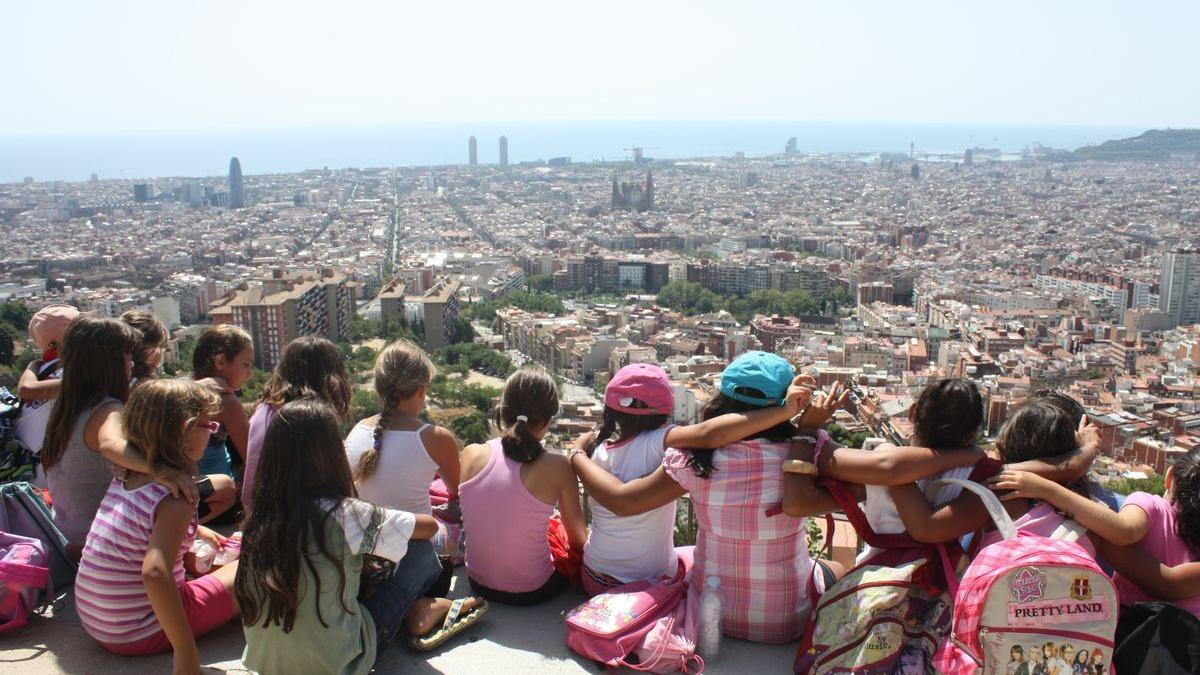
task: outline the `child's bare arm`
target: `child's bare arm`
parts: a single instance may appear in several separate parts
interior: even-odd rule
[[[458,443],[453,433],[447,429],[434,426],[426,430],[420,435],[430,456],[438,466],[438,474],[446,486],[451,499],[457,498],[461,471],[461,461],[458,449]]]
[[[39,380],[36,373],[41,366],[42,361],[34,361],[22,372],[18,384],[18,397],[24,400],[48,400],[57,398],[61,387],[61,380],[53,379]]]
[[[219,415],[219,420],[225,427],[229,440],[233,445],[237,453],[245,460],[248,446],[249,418],[242,403],[233,392],[221,393],[221,409]]]
[[[561,518],[567,535],[568,541],[572,549],[582,551],[588,537],[586,524],[579,491],[579,485],[576,475],[569,462],[561,461],[561,468],[556,466],[555,474],[560,483],[560,490],[558,498],[558,506]]]
[[[686,494],[686,490],[667,474],[661,466],[649,475],[625,483],[583,454],[572,452],[569,458],[571,465],[588,494],[598,503],[619,516],[637,515],[669,503]]]
[[[786,422],[803,410],[812,399],[812,391],[806,382],[811,379],[799,375],[788,390],[784,405],[762,408],[742,413],[732,413],[720,416],[692,425],[675,426],[668,430],[664,440],[664,447],[704,449],[716,449],[742,440],[754,434]]]
[[[828,491],[817,486],[813,476],[799,473],[784,473],[782,508],[784,514],[795,517],[805,517],[825,514],[839,509],[838,505]],[[813,448],[811,444],[800,440],[793,440],[789,454],[789,460],[797,460],[811,463],[813,456]]]
[[[1138,546],[1122,546],[1100,539],[1096,541],[1097,553],[1119,573],[1147,593],[1167,601],[1173,602],[1200,597],[1200,562],[1185,563],[1172,567],[1165,565],[1151,556]]]
[[[1027,472],[1006,470],[988,482],[994,490],[1008,492],[999,498],[1004,501],[1021,498],[1028,498],[1044,500],[1063,512],[1100,537],[1119,546],[1135,544],[1145,536],[1148,526],[1148,517],[1143,509],[1131,504],[1116,512],[1106,506],[1035,474]]]
[[[835,446],[832,452],[824,450],[818,464],[821,475],[848,482],[875,485],[901,485],[959,467],[972,465],[984,457],[983,451],[976,448],[941,450],[910,446],[880,448],[870,451]]]
[[[141,575],[150,602],[156,617],[174,650],[175,672],[199,672],[199,659],[195,639],[192,633],[174,575],[174,563],[189,524],[194,514],[194,507],[184,500],[170,497],[161,502],[156,512],[148,549],[144,558]]]
[[[936,509],[930,504],[916,484],[910,483],[905,485],[890,487],[889,491],[907,532],[916,540],[923,543],[939,543],[952,540],[979,529],[988,522],[989,516],[982,502],[973,494],[967,493]]]

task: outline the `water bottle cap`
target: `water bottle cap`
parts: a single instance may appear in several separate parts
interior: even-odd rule
[[[720,587],[720,578],[715,576],[710,576],[706,578],[706,586],[715,589]]]

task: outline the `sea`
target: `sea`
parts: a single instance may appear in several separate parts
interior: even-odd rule
[[[476,136],[480,164],[497,163],[499,136],[508,137],[510,163],[568,157],[575,162],[628,160],[637,146],[647,158],[674,159],[728,157],[740,152],[749,157],[781,154],[789,137],[796,137],[800,153],[870,153],[887,152],[947,155],[977,147],[997,149],[1010,156],[1036,144],[1070,150],[1144,132],[1144,127],[820,122],[583,121],[290,128],[207,131],[6,136],[0,131],[0,182],[16,182],[24,179],[82,181],[95,174],[104,179],[219,176],[227,173],[230,157],[239,156],[245,175],[287,173],[313,169],[454,165],[468,163],[468,136]]]

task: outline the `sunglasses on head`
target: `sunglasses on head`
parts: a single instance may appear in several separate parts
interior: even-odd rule
[[[196,428],[203,429],[211,433],[217,433],[220,428],[220,423],[215,421],[210,420],[206,422],[198,422],[195,424]]]

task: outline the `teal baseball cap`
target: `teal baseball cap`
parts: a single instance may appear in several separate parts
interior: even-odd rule
[[[795,376],[795,371],[787,360],[775,354],[759,351],[748,351],[733,361],[721,374],[720,392],[725,396],[748,404],[763,407],[780,405],[784,402],[787,391]],[[749,388],[762,393],[762,397],[745,392]]]

